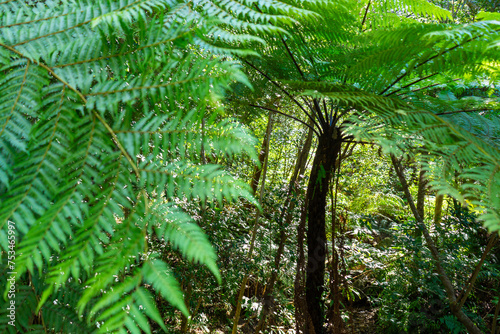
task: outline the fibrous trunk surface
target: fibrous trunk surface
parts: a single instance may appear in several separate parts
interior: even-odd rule
[[[329,187],[329,183],[332,178],[333,168],[341,147],[341,139],[333,136],[334,127],[331,132],[325,132],[319,139],[316,155],[314,159],[308,186],[307,194],[308,204],[308,222],[307,237],[308,255],[306,271],[306,299],[308,311],[313,325],[315,334],[323,334],[324,312],[324,307],[322,301],[322,296],[324,289],[325,261],[326,247],[325,215],[326,211],[326,201]]]

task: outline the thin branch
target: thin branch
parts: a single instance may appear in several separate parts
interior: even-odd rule
[[[252,104],[249,104],[250,106],[258,108],[269,111],[275,112],[286,117],[288,117],[297,121],[309,128],[319,137],[320,135],[315,128],[306,123],[299,119],[295,117],[285,113],[279,111],[275,109],[261,106]]]
[[[283,37],[281,36],[280,38],[282,42],[285,47],[286,50],[298,71],[303,79],[304,80],[306,80],[304,74],[300,68],[295,58],[291,52],[291,51],[288,46]]]
[[[393,91],[386,95],[387,96],[389,96],[396,93],[417,83],[421,81],[425,80],[438,74],[439,73],[434,73],[429,75],[418,79],[398,89]]]
[[[481,257],[480,261],[478,262],[474,271],[471,275],[466,284],[467,288],[462,291],[457,299],[460,301],[458,307],[459,309],[462,308],[467,298],[471,291],[486,257],[489,252],[494,246],[498,239],[496,234],[492,234],[486,248]]]
[[[444,84],[446,83],[436,83],[431,85],[430,85],[413,90],[409,91],[411,92],[415,92],[429,88],[430,88]],[[459,78],[457,78],[452,80],[449,82],[457,81],[461,79]],[[395,95],[400,96],[405,94],[407,93],[400,93]]]
[[[320,130],[321,128],[316,122],[314,119],[296,99],[285,89],[274,80],[272,79],[266,74],[248,61],[244,59],[243,60],[243,61],[267,79],[274,85],[282,91],[307,115]]]
[[[367,18],[367,14],[370,6],[371,4],[371,0],[369,0],[365,10],[364,16],[362,22],[361,21],[360,32],[364,31],[363,30],[363,27],[365,23]]]

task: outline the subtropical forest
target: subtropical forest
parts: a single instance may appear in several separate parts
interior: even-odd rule
[[[498,0],[0,0],[0,333],[450,333],[500,333],[500,11]]]

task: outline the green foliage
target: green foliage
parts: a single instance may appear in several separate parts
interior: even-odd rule
[[[392,250],[397,256],[396,260],[391,262],[385,270],[385,275],[381,280],[384,288],[377,299],[377,303],[380,307],[379,320],[385,332],[390,333],[408,332],[435,333],[465,333],[465,328],[452,316],[448,305],[443,302],[443,292],[426,248],[422,248],[422,240],[414,237],[414,226],[410,220],[398,226],[394,226],[394,237]],[[446,251],[447,256],[443,258],[445,267],[457,286],[463,285],[469,276],[480,257],[480,248],[486,245],[485,231],[479,224],[475,216],[465,209],[448,215],[443,222],[436,227],[433,236],[442,251]],[[482,330],[487,331],[485,323],[481,315],[487,312],[481,302],[489,298],[487,290],[473,296],[465,303],[465,311]],[[496,257],[491,257],[483,271],[483,276],[476,284],[484,289],[488,287],[492,287],[499,274]]]
[[[249,3],[198,2],[194,10],[184,1],[47,1],[43,3],[19,0],[2,2],[0,13],[0,207],[0,243],[2,250],[2,287],[13,271],[16,279],[16,301],[18,309],[15,327],[5,324],[7,299],[1,305],[2,331],[125,332],[150,332],[150,319],[165,330],[164,321],[148,288],[188,315],[181,290],[167,263],[159,259],[159,254],[148,249],[148,239],[154,234],[161,242],[169,243],[189,260],[203,264],[220,280],[216,255],[203,231],[176,205],[174,199],[236,201],[242,198],[255,203],[247,185],[232,176],[218,165],[204,163],[205,156],[212,160],[246,154],[255,160],[254,139],[237,123],[228,119],[219,122],[222,111],[220,99],[231,82],[249,83],[236,64],[209,54],[206,50],[247,54],[242,48],[224,49],[226,41],[241,43],[258,40],[247,33],[278,31],[277,23],[287,24],[297,17],[311,14],[296,7],[276,2],[263,2],[264,14],[251,9]],[[15,268],[8,268],[9,226],[15,226]]]
[[[475,12],[476,21],[466,25],[455,25],[456,13],[422,0],[388,1],[280,1],[158,0],[40,1],[17,0],[0,3],[0,244],[2,255],[0,278],[3,287],[12,278],[16,280],[17,327],[7,324],[7,298],[0,303],[0,328],[7,332],[151,332],[157,326],[165,330],[165,313],[176,314],[159,301],[161,297],[187,317],[193,308],[182,293],[192,277],[219,292],[223,311],[217,317],[226,319],[241,273],[253,269],[259,277],[269,275],[263,269],[272,259],[261,253],[252,264],[233,265],[247,241],[251,214],[238,202],[241,197],[256,205],[247,185],[230,174],[229,169],[245,176],[256,159],[254,139],[244,127],[226,115],[221,104],[228,87],[234,88],[233,100],[270,107],[278,106],[302,122],[308,115],[318,134],[333,125],[347,140],[366,140],[384,147],[384,152],[418,156],[434,188],[474,207],[484,225],[491,231],[500,231],[500,169],[498,97],[500,26],[495,12]],[[400,199],[386,188],[378,189],[371,184],[358,191],[359,184],[344,180],[339,205],[376,216],[392,214],[392,220],[401,213]],[[283,122],[274,143],[283,149],[270,155],[272,186],[263,205],[273,212],[286,192],[274,183],[290,175],[289,149],[297,150],[286,137],[288,122]],[[175,270],[186,268],[184,260],[203,264],[221,282],[220,266],[230,283],[221,287],[200,268],[176,279]],[[325,114],[297,115],[296,102],[322,103]],[[256,88],[252,96],[249,80],[233,60],[236,56],[261,72],[248,74]],[[441,243],[447,247],[474,231],[461,231],[450,230]],[[277,211],[263,216],[266,233],[276,235]],[[417,282],[438,293],[430,268]],[[271,254],[274,245],[266,235],[257,237],[257,246]],[[444,315],[432,325],[457,329],[455,319]],[[448,249],[458,261],[449,264],[454,268],[471,260],[459,255],[466,250]],[[419,299],[397,307],[413,310],[429,305]],[[241,155],[248,155],[241,168],[233,165]],[[203,216],[201,228],[193,221],[190,214]],[[14,229],[16,258],[12,261],[12,237]],[[227,258],[220,261],[210,243]],[[289,243],[285,252],[293,259],[294,249]],[[270,88],[269,77],[283,89]],[[283,90],[293,101],[281,102]],[[291,286],[291,276],[285,274],[282,281]],[[431,262],[421,261],[422,269],[431,267]],[[411,320],[394,320],[405,327]],[[285,288],[280,300],[291,297]],[[277,310],[288,319],[289,310]],[[235,218],[232,223],[223,214]]]

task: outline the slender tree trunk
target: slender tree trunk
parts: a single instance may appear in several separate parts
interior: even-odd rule
[[[442,215],[442,204],[443,206],[444,195],[437,195],[436,198],[435,202],[434,219],[434,225],[436,225],[440,223]]]
[[[269,119],[268,122],[266,131],[266,135],[263,140],[261,149],[259,155],[259,166],[255,166],[253,174],[251,181],[251,185],[252,191],[255,194],[257,191],[257,189],[262,172],[265,156],[266,158],[266,150],[269,145],[269,139],[267,135],[268,132],[270,132],[270,126],[272,129],[272,123]]]
[[[267,140],[263,139],[266,144],[264,152],[264,156],[262,168],[262,181],[259,194],[259,203],[262,203],[262,199],[264,190],[267,168],[268,163],[269,147],[269,139],[271,135],[273,123],[273,112],[269,113],[266,135]],[[246,285],[247,282],[250,275],[248,272],[244,277],[242,283],[241,283],[237,301],[235,314],[233,323],[232,334],[237,334],[238,325],[241,309],[241,303]],[[248,253],[248,258],[252,259],[256,236],[259,224],[260,212],[261,211],[257,211],[255,219],[254,227],[252,233],[249,252]],[[259,176],[260,179],[260,173]]]
[[[425,178],[425,170],[421,169],[419,173],[418,187],[417,196],[417,210],[420,216],[420,217],[424,218],[425,216],[424,207],[425,209],[425,193],[426,189],[427,181]]]
[[[187,287],[188,288],[184,289],[185,293],[185,303],[188,307],[189,308],[191,296],[192,294],[192,288],[191,279],[189,278],[187,283]],[[187,333],[188,330],[189,320],[185,315],[182,315],[181,326],[181,333]]]
[[[423,217],[420,216],[411,195],[399,161],[391,154],[391,159],[397,175],[403,187],[404,193],[414,217],[424,236],[427,246],[432,254],[438,275],[443,285],[450,303],[450,308],[453,314],[466,328],[469,333],[474,334],[481,334],[482,332],[462,310],[461,311],[460,301],[457,300],[455,290],[443,267],[439,252],[436,247],[425,224],[424,225]]]
[[[272,272],[271,277],[264,295],[264,301],[261,316],[256,328],[255,333],[259,333],[265,329],[266,319],[268,315],[272,310],[273,306],[273,289],[279,273],[279,268],[287,237],[286,229],[290,224],[292,220],[292,213],[295,207],[295,201],[291,201],[292,195],[298,191],[298,186],[305,168],[308,155],[311,147],[313,131],[309,129],[307,137],[297,157],[295,167],[290,180],[288,190],[288,194],[282,209],[279,220],[279,226],[280,230],[279,237],[279,244],[277,252],[275,256],[274,263],[275,268]],[[283,219],[285,220],[283,224]]]
[[[307,240],[308,252],[306,275],[306,301],[309,314],[316,334],[320,334],[324,333],[323,325],[324,323],[324,307],[322,299],[324,288],[326,237],[325,225],[326,201],[329,188],[329,183],[332,177],[333,168],[341,148],[341,138],[337,137],[335,128],[330,128],[331,130],[321,135],[318,142],[318,146],[313,163],[306,196],[308,202],[307,206],[308,218]]]

